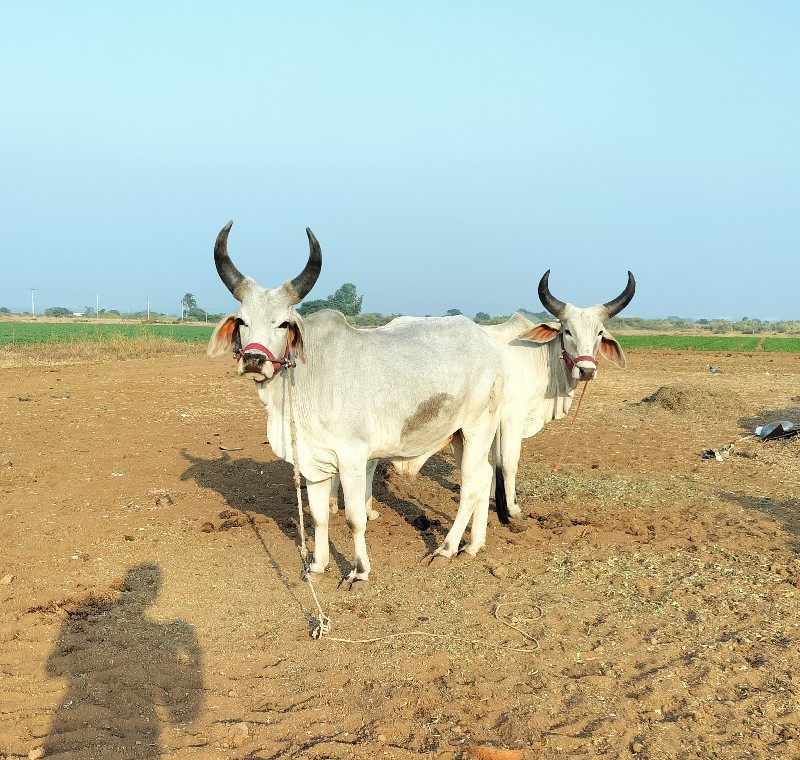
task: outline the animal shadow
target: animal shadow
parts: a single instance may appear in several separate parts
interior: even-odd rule
[[[747,510],[755,510],[782,524],[793,535],[800,537],[800,501],[793,499],[780,500],[767,497],[748,496],[726,492],[718,492],[719,498],[735,503]],[[800,554],[800,540],[793,542],[791,549]]]
[[[273,522],[293,542],[297,542],[300,533],[296,491],[292,465],[282,460],[270,462],[258,462],[250,458],[231,459],[227,454],[211,459],[193,456],[185,451],[181,451],[183,457],[190,465],[181,475],[181,480],[193,480],[202,487],[216,491],[230,507],[246,514],[254,531],[261,542],[273,568],[287,588],[293,587],[268,547],[262,532],[255,529],[252,515],[260,515]],[[331,558],[343,576],[349,572],[350,566],[344,556],[331,544]],[[306,524],[310,523],[308,512],[306,490],[303,482],[301,488]]]
[[[795,397],[790,400],[797,403],[795,405],[777,409],[767,410],[761,411],[758,415],[749,417],[743,417],[739,419],[739,423],[742,428],[749,432],[753,432],[754,428],[761,425],[769,424],[783,420],[788,420],[800,425],[800,397]]]

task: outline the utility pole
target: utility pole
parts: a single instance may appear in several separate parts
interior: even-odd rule
[[[147,322],[151,321],[150,320],[150,300],[148,297],[147,302]]]
[[[32,318],[35,318],[36,314],[35,313],[35,289],[31,287],[31,310]]]
[[[95,318],[98,319],[99,317],[99,294],[96,294],[96,303]]]

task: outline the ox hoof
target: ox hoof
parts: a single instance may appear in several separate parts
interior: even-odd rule
[[[356,593],[361,593],[367,589],[368,581],[364,579],[360,579],[356,578],[352,579],[348,578],[344,578],[339,584],[338,589],[341,591]]]
[[[477,549],[474,550],[468,547],[464,547],[458,552],[457,557],[459,559],[469,559],[467,560],[475,559],[479,550]]]
[[[439,568],[444,567],[449,565],[450,561],[450,557],[440,554],[434,554],[430,559],[428,563],[428,567],[433,568]]]
[[[324,571],[305,571],[302,575],[303,580],[306,581],[319,582],[323,579],[324,575]]]
[[[377,511],[372,509],[367,511],[367,517],[369,521],[373,521],[379,519],[381,514]]]

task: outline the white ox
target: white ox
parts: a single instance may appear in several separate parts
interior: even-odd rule
[[[606,329],[604,323],[628,305],[635,293],[635,279],[629,271],[627,286],[618,297],[606,303],[580,308],[557,299],[549,292],[549,269],[540,280],[538,294],[543,306],[560,321],[557,328],[547,323],[536,324],[519,312],[504,323],[483,328],[502,349],[508,368],[505,396],[493,452],[495,467],[495,498],[499,519],[504,522],[522,513],[516,501],[516,477],[523,439],[536,435],[548,421],[562,418],[568,414],[578,384],[595,378],[597,370],[596,357],[602,356],[624,369],[626,361],[619,343]],[[395,466],[404,474],[413,477],[432,453]],[[399,317],[388,325],[421,321],[426,318]],[[368,514],[372,520],[378,515],[371,506],[371,489],[366,493]],[[331,511],[335,511],[338,505],[335,489],[331,497]],[[367,473],[369,485],[374,473],[374,462]],[[454,453],[458,462],[460,449],[455,439]]]
[[[312,288],[321,270],[321,249],[312,232],[306,229],[311,250],[306,266],[299,276],[275,289],[265,289],[238,271],[227,252],[230,221],[217,236],[214,254],[218,275],[241,305],[239,313],[226,316],[215,329],[208,346],[208,356],[217,356],[233,347],[239,374],[254,380],[268,416],[267,437],[276,456],[293,462],[288,391],[289,375],[284,369],[290,357],[298,360],[291,376],[299,468],[306,481],[309,506],[315,528],[315,549],[309,572],[322,573],[329,564],[328,516],[331,477],[338,471],[344,493],[345,515],[354,540],[354,567],[341,585],[349,589],[368,580],[370,565],[366,547],[365,475],[368,462],[383,458],[397,462],[411,460],[441,447],[456,433],[462,441],[460,503],[452,528],[434,554],[447,558],[454,554],[471,517],[472,525],[468,551],[474,554],[484,545],[492,474],[488,457],[498,420],[505,379],[504,354],[483,330],[466,318],[440,318],[394,325],[380,330],[352,329],[340,313],[324,309],[303,319],[294,308]]]

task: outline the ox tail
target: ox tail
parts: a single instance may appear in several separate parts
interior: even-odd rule
[[[495,481],[494,485],[495,499],[495,506],[500,522],[507,525],[511,523],[511,517],[506,497],[506,492],[502,466],[501,441],[501,428],[499,425],[492,446],[492,457],[495,469]]]
[[[499,464],[495,466],[495,505],[500,522],[507,525],[511,523],[511,518],[506,497],[504,478],[502,470],[502,466]]]

